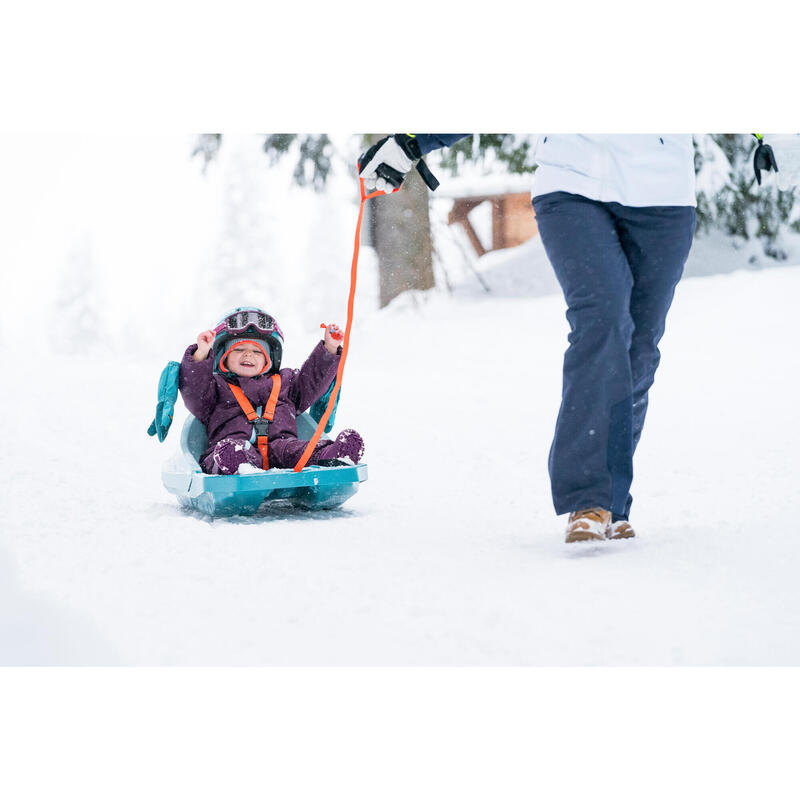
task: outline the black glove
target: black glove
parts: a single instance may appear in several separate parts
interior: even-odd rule
[[[753,165],[756,179],[758,184],[761,185],[761,171],[769,172],[771,169],[778,173],[778,167],[772,147],[763,143],[761,135],[755,134],[759,143],[754,154]]]

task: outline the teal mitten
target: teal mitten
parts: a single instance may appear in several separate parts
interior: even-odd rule
[[[174,414],[174,407],[178,396],[179,362],[170,361],[161,373],[158,389],[158,400],[154,419],[147,432],[150,436],[158,435],[158,441],[163,442],[166,437],[172,422]]]
[[[317,400],[311,407],[309,411],[310,416],[318,423],[321,419],[325,411],[335,383],[335,377],[330,386],[324,395]],[[333,409],[323,433],[328,433],[333,428],[336,412],[341,395],[341,386],[340,388]]]

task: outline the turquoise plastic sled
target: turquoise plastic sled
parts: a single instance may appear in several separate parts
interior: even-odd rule
[[[310,510],[334,509],[356,493],[360,482],[366,481],[368,474],[366,464],[329,467],[309,466],[300,471],[272,469],[265,472],[231,475],[208,475],[201,470],[199,460],[207,445],[207,433],[203,424],[190,414],[183,425],[179,451],[162,469],[162,480],[167,490],[176,496],[181,506],[194,509],[210,516],[253,515],[265,503],[276,501],[289,501],[294,507]],[[309,440],[317,426],[306,412],[297,418],[298,438]]]

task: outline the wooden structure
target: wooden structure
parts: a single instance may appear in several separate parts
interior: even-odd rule
[[[454,199],[453,207],[448,216],[448,224],[460,224],[464,229],[478,257],[489,251],[518,246],[537,234],[538,230],[529,192],[513,193],[478,195]],[[469,214],[474,208],[489,200],[492,205],[491,217],[492,221],[492,240],[491,247],[487,249],[480,240],[469,219]]]

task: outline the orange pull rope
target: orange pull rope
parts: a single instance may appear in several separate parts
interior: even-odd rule
[[[354,250],[351,267],[351,275],[347,311],[347,320],[344,335],[344,341],[335,381],[326,409],[321,418],[313,435],[294,469],[297,473],[304,468],[317,444],[334,408],[341,384],[345,364],[349,348],[349,343],[352,326],[355,293],[357,274],[357,267],[360,245],[360,234],[365,204],[367,200],[385,193],[381,191],[376,191],[368,195],[365,193],[364,180],[359,177],[361,200],[356,228]]]

